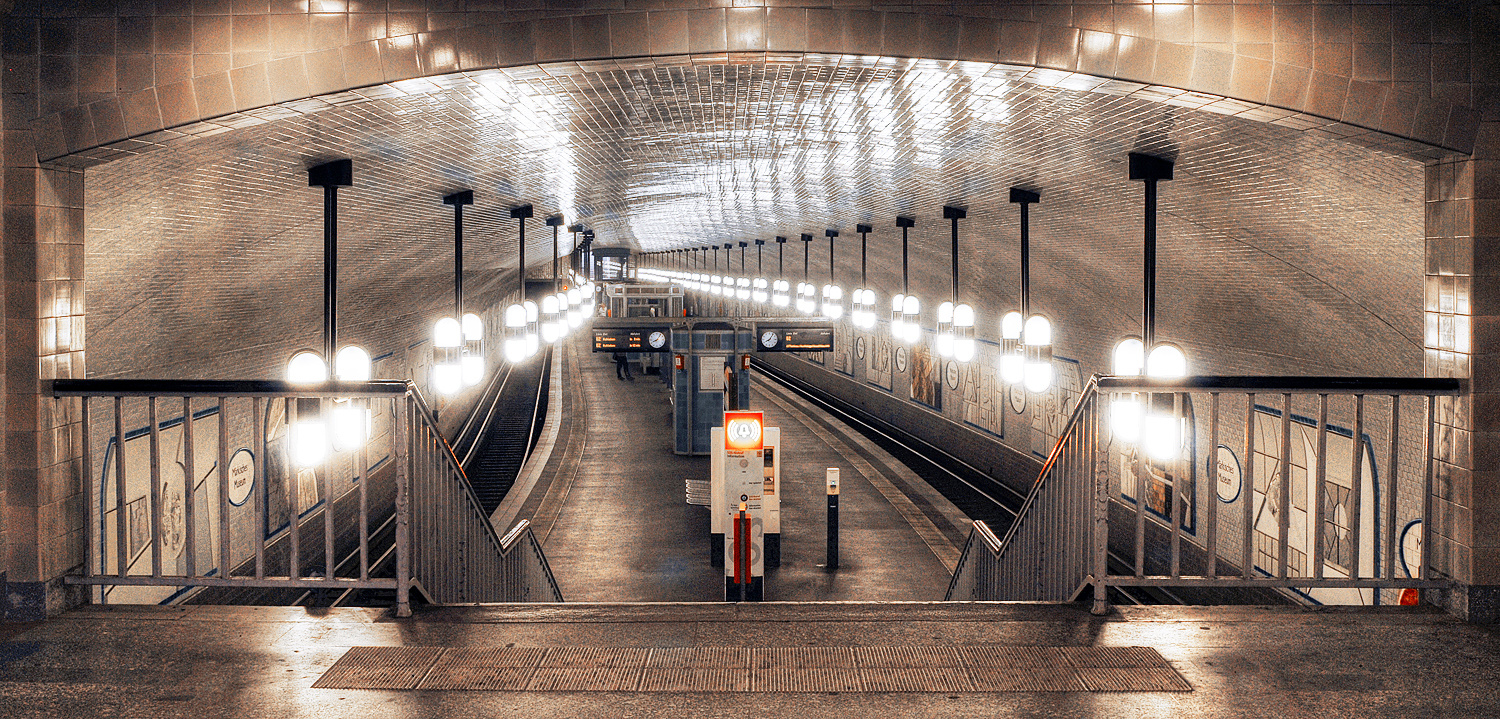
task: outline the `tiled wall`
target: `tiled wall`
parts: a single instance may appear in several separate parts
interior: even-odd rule
[[[64,589],[57,583],[43,584],[37,580],[59,577],[81,561],[83,503],[78,489],[80,439],[76,401],[57,402],[46,395],[45,381],[81,375],[84,360],[83,241],[83,175],[79,172],[8,166],[5,171],[4,256],[6,303],[5,335],[7,348],[4,407],[7,419],[5,477],[6,486],[7,571],[14,590],[12,600],[24,597],[12,616],[21,618],[43,605],[52,611],[65,605]]]

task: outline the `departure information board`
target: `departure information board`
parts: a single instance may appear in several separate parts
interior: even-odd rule
[[[760,325],[757,329],[757,351],[766,352],[808,352],[829,351],[833,349],[833,328],[826,326],[787,326],[783,327]]]
[[[615,352],[619,351],[636,352],[651,352],[666,351],[670,344],[670,330],[663,328],[621,328],[593,329],[594,339],[593,352]]]

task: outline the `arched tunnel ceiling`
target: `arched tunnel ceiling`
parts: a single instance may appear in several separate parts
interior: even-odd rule
[[[559,210],[597,230],[600,244],[657,250],[789,235],[787,274],[800,277],[799,233],[812,233],[814,276],[827,272],[826,228],[839,228],[838,273],[845,286],[858,283],[856,222],[871,222],[870,279],[886,295],[900,278],[898,214],[914,214],[912,289],[936,302],[948,294],[948,232],[941,205],[963,205],[962,291],[981,311],[981,335],[994,336],[994,321],[1016,301],[1019,214],[1007,201],[1007,188],[1020,184],[1043,194],[1033,213],[1034,304],[1059,324],[1059,353],[1094,360],[1120,334],[1139,331],[1141,186],[1127,180],[1124,159],[1131,150],[1176,157],[1176,180],[1162,185],[1159,335],[1185,344],[1220,372],[1420,374],[1422,237],[1421,164],[1313,134],[1134,97],[1035,85],[998,68],[962,63],[834,57],[830,62],[696,64],[593,70],[573,64],[438,78],[368,93],[373,99],[212,136],[92,168],[86,181],[90,374],[152,374],[151,367],[317,335],[321,314],[321,191],[306,186],[305,166],[331,157],[353,157],[356,185],[341,192],[341,315],[348,324],[440,306],[451,291],[452,215],[439,196],[472,187],[477,203],[466,215],[466,264],[474,281],[515,265],[515,228],[506,208],[534,202],[538,218]],[[534,272],[550,250],[550,235],[539,219],[529,222],[527,255]],[[766,246],[768,274],[775,268],[775,245]]]

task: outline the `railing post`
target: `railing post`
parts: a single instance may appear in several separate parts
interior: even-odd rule
[[[411,616],[410,599],[410,542],[409,538],[411,515],[410,497],[411,485],[410,448],[412,429],[408,424],[413,413],[412,402],[409,395],[396,403],[395,429],[397,433],[396,442],[396,525],[395,532],[397,575],[397,617],[407,617]]]
[[[1094,520],[1092,524],[1092,537],[1093,559],[1092,582],[1094,595],[1091,613],[1096,616],[1106,615],[1110,611],[1106,583],[1108,543],[1109,538],[1108,515],[1109,504],[1108,473],[1100,471],[1096,456],[1091,456],[1090,474],[1094,490]],[[1093,424],[1095,434],[1101,431],[1102,423],[1096,420]],[[1100,406],[1096,392],[1093,411],[1098,414]],[[1096,448],[1104,445],[1096,435]],[[1112,394],[1111,402],[1115,401]]]

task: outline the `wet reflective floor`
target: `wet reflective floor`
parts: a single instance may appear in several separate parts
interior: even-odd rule
[[[800,717],[985,716],[1184,717],[1483,717],[1500,715],[1500,633],[1426,610],[1166,607],[1120,608],[1108,618],[1091,617],[1083,606],[976,605],[919,603],[764,604],[735,606],[722,604],[555,605],[421,609],[412,618],[395,620],[382,610],[221,607],[88,607],[12,634],[0,640],[0,716],[33,717],[467,717],[471,716]],[[444,655],[477,665],[478,649],[531,648],[537,665],[548,666],[548,653],[584,656],[601,647],[649,665],[654,657],[680,658],[688,647],[746,673],[768,666],[716,648],[754,648],[751,655],[847,655],[857,667],[883,655],[875,647],[939,648],[925,653],[977,658],[1040,652],[1066,657],[1158,655],[1191,691],[1100,691],[1074,686],[1048,691],[974,691],[973,683],[935,692],[893,682],[849,686],[840,691],[778,691],[736,682],[736,672],[725,672],[720,690],[690,691],[636,684],[632,690],[313,689],[313,685],[354,647],[407,647],[433,665]]]

